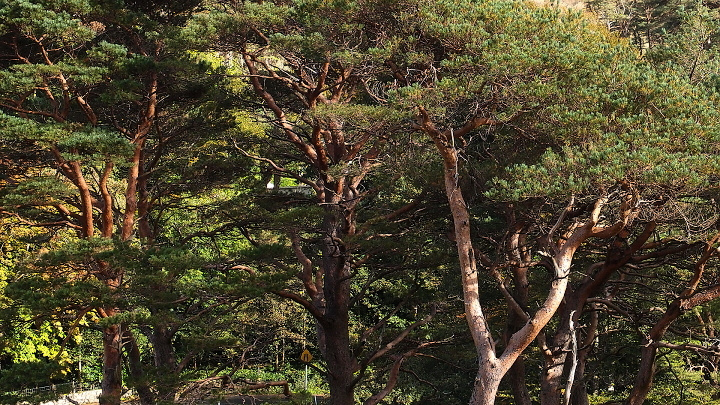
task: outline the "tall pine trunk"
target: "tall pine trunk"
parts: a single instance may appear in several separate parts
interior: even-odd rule
[[[327,363],[328,371],[328,382],[330,390],[330,400],[332,405],[351,405],[355,404],[353,377],[356,370],[356,362],[354,357],[350,351],[350,343],[347,325],[347,321],[338,318],[337,323],[332,321],[324,326],[326,347],[325,348],[325,359]]]
[[[119,405],[121,401],[122,389],[122,360],[121,356],[122,342],[122,330],[121,325],[115,324],[103,328],[103,373],[101,385],[101,394],[99,401],[99,405]],[[113,311],[106,311],[111,315]]]
[[[346,249],[342,241],[348,232],[351,218],[347,218],[337,202],[338,197],[328,195],[327,198],[334,204],[326,208],[323,229],[325,233],[322,249],[322,266],[324,275],[323,294],[325,301],[325,312],[320,324],[323,336],[320,342],[324,344],[322,349],[328,368],[328,381],[332,405],[354,405],[354,374],[357,369],[357,361],[351,350],[349,330],[349,309],[351,295],[350,286],[350,266],[348,262]]]

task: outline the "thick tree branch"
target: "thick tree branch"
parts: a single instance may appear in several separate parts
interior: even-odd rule
[[[99,186],[103,200],[102,213],[102,227],[101,232],[103,237],[110,238],[113,232],[113,199],[108,187],[108,182],[114,166],[112,162],[108,159],[105,164],[105,167],[99,181]]]
[[[280,290],[281,291],[273,291],[273,293],[281,297],[289,299],[303,306],[318,322],[322,323],[326,322],[324,314],[314,305],[306,299],[294,293]]]
[[[293,251],[296,257],[302,266],[303,270],[298,276],[302,282],[308,294],[312,300],[315,300],[322,289],[322,280],[313,280],[313,273],[314,267],[313,263],[305,254],[302,250],[299,236],[296,230],[290,230],[289,235]]]
[[[318,153],[313,147],[307,144],[298,137],[293,130],[292,125],[288,122],[284,112],[277,103],[274,98],[265,88],[257,77],[251,77],[251,83],[256,94],[264,100],[268,108],[272,111],[275,116],[289,141],[296,145],[299,150],[304,153],[313,164],[317,165],[321,163],[318,158]],[[255,64],[255,60],[248,54],[244,51],[243,59],[251,75],[259,75]]]

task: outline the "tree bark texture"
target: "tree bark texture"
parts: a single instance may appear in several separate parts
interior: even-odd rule
[[[325,234],[322,247],[322,267],[324,275],[323,294],[325,301],[325,312],[320,324],[322,331],[324,347],[322,349],[328,368],[328,382],[330,387],[331,403],[335,405],[347,405],[354,404],[354,392],[353,375],[357,368],[357,361],[351,351],[351,346],[349,330],[350,278],[350,265],[347,261],[347,253],[344,245],[341,241],[347,233],[346,215],[338,205],[333,204],[327,207],[323,224]],[[326,198],[337,204],[336,198],[327,192]]]
[[[101,385],[102,392],[99,401],[100,405],[119,405],[122,392],[122,360],[121,356],[122,342],[122,329],[120,325],[111,325],[103,329],[103,375]]]
[[[342,105],[357,96],[363,72],[337,63],[329,59],[309,68],[303,65],[303,58],[286,57],[285,62],[302,73],[296,81],[287,81],[286,72],[280,72],[268,62],[262,52],[266,47],[253,46],[243,48],[242,57],[250,76],[249,80],[255,93],[267,109],[267,118],[275,123],[284,138],[303,157],[298,160],[309,166],[312,175],[307,177],[266,157],[245,155],[269,165],[277,177],[291,178],[312,188],[315,193],[315,200],[324,210],[322,224],[314,227],[311,233],[320,232],[320,256],[311,259],[303,251],[302,229],[287,229],[293,250],[302,268],[298,275],[305,291],[304,296],[286,290],[274,292],[301,304],[313,317],[316,323],[318,346],[327,363],[332,405],[354,405],[354,388],[363,377],[365,361],[374,361],[377,357],[371,355],[361,363],[352,349],[349,328],[352,299],[351,285],[353,281],[353,247],[348,240],[362,233],[357,228],[357,206],[367,193],[362,191],[361,185],[366,176],[375,167],[387,141],[384,137],[376,136],[370,131],[361,134],[346,132],[342,120],[332,118],[310,118],[310,113],[298,123],[288,117],[296,115],[297,105],[310,112],[322,105]],[[249,43],[263,33],[255,32],[245,40]],[[285,91],[275,92],[279,87],[287,90],[296,98],[289,100]]]
[[[514,228],[508,240],[506,248],[509,256],[519,264],[511,267],[513,282],[513,297],[521,309],[527,308],[529,293],[528,271],[532,256],[526,244],[526,225],[522,223],[517,224],[512,212],[508,221]],[[531,405],[531,399],[526,380],[526,370],[524,356],[520,355],[515,361],[508,373],[509,382],[515,405]],[[507,317],[506,329],[503,335],[503,340],[506,346],[512,335],[523,327],[525,320],[515,310],[509,309]]]
[[[177,372],[176,365],[175,352],[172,343],[174,332],[172,329],[164,325],[153,325],[151,333],[149,337],[152,344],[154,362],[157,379],[156,389],[160,400],[172,400],[175,387],[172,380]]]
[[[480,126],[495,122],[489,118],[476,117],[468,121],[460,128],[441,131],[435,125],[426,110],[420,106],[418,121],[414,127],[430,136],[443,160],[445,190],[454,222],[454,234],[457,247],[464,296],[465,314],[478,354],[479,364],[471,405],[493,404],[501,379],[524,350],[528,347],[554,315],[565,298],[571,264],[576,251],[589,237],[610,238],[622,231],[634,213],[634,193],[626,192],[621,202],[619,220],[611,225],[600,225],[602,209],[608,204],[609,198],[605,196],[598,198],[593,206],[586,208],[587,219],[570,225],[565,233],[555,241],[555,234],[574,207],[574,197],[544,239],[543,253],[547,258],[545,265],[552,274],[550,289],[541,307],[531,316],[526,313],[507,290],[495,264],[484,253],[476,254],[472,245],[470,215],[460,187],[459,153],[455,145],[464,143],[463,136]],[[525,322],[506,342],[506,347],[499,357],[496,352],[494,342],[481,307],[477,265],[478,257],[496,280],[509,305]],[[559,403],[559,397],[551,392],[559,385],[562,376],[565,354],[558,353],[549,357],[556,357],[544,376],[549,394],[558,399],[553,405]]]
[[[473,129],[491,122],[480,118],[475,118],[458,130],[438,131],[425,110],[420,108],[420,123],[416,126],[432,138],[443,160],[445,190],[454,222],[454,231],[462,280],[465,313],[478,356],[478,369],[470,402],[471,405],[486,405],[493,404],[502,378],[517,359],[552,317],[562,301],[568,281],[567,277],[574,252],[585,239],[590,236],[592,227],[597,221],[572,234],[552,258],[555,277],[551,284],[551,289],[540,309],[531,317],[527,317],[523,326],[508,339],[506,347],[500,357],[497,356],[493,339],[482,310],[478,281],[477,258],[472,245],[470,216],[459,183],[459,165],[458,152],[455,147],[456,137],[460,137]]]
[[[176,363],[175,354],[172,342],[174,331],[163,325],[155,325],[152,330],[151,341],[153,348],[154,363],[160,373],[171,373],[175,371]]]
[[[89,175],[95,165],[75,156],[86,153],[76,147],[69,147],[56,143],[48,148],[55,161],[58,172],[73,184],[77,192],[79,201],[67,201],[80,211],[76,214],[64,208],[57,208],[61,215],[67,219],[67,224],[78,232],[78,237],[87,239],[99,236],[109,239],[118,235],[122,241],[127,241],[134,232],[137,203],[137,182],[144,142],[157,114],[158,100],[158,74],[148,71],[144,101],[134,113],[138,119],[135,128],[125,128],[117,121],[113,113],[99,117],[92,106],[96,85],[103,86],[102,81],[95,84],[80,85],[74,81],[59,61],[72,56],[66,52],[57,52],[66,45],[56,49],[53,36],[43,35],[36,39],[33,34],[19,32],[9,33],[16,41],[34,40],[36,56],[23,56],[15,46],[15,55],[7,54],[18,63],[26,64],[37,63],[52,66],[58,72],[46,77],[38,85],[38,91],[46,97],[47,103],[33,103],[32,110],[21,108],[27,101],[26,94],[10,103],[5,98],[0,104],[5,108],[9,107],[17,112],[36,114],[59,123],[66,123],[76,127],[97,127],[102,121],[113,124],[135,147],[135,152],[127,167],[129,173],[125,195],[125,209],[119,208],[109,187],[115,166],[114,159],[107,155],[101,170],[94,176]],[[103,372],[101,404],[119,404],[122,385],[122,365],[121,358],[123,329],[121,325],[108,325],[103,330]],[[117,289],[122,281],[122,269],[112,268],[98,259],[86,267],[87,274],[103,282],[111,291]],[[154,55],[144,51],[147,44],[137,36],[128,41],[138,48],[133,51],[144,55],[158,57],[162,47],[159,42],[153,43]],[[95,308],[102,317],[111,317],[117,314],[118,308]],[[114,210],[123,210],[120,215],[123,224],[118,233]],[[107,20],[110,25],[118,22]]]

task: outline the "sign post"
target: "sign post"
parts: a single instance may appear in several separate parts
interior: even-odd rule
[[[310,363],[311,362],[313,357],[309,351],[309,350],[305,349],[301,354],[300,358],[302,362],[306,363],[305,366],[305,379],[304,388],[306,392],[307,390],[308,382],[308,363]]]

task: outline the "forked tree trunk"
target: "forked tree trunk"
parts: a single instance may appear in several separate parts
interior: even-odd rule
[[[330,58],[325,61],[306,66],[303,59],[285,56],[287,65],[304,72],[296,82],[285,78],[286,68],[277,69],[274,63],[270,64],[262,50],[254,46],[242,47],[242,56],[253,90],[267,108],[269,118],[303,157],[296,161],[308,166],[313,176],[307,177],[268,158],[243,153],[247,156],[269,165],[278,177],[292,178],[311,187],[315,191],[316,201],[324,210],[323,222],[319,230],[315,227],[309,232],[319,232],[322,238],[320,245],[321,255],[314,254],[309,257],[304,252],[300,229],[288,229],[292,248],[302,268],[298,275],[303,284],[306,296],[285,290],[275,291],[279,296],[291,299],[300,304],[312,315],[316,323],[318,346],[327,363],[332,405],[354,405],[354,388],[363,377],[368,364],[387,354],[383,349],[363,359],[358,359],[352,349],[349,328],[351,303],[353,298],[350,286],[353,280],[352,268],[377,254],[371,250],[364,259],[354,260],[352,245],[357,246],[358,237],[368,228],[357,230],[357,208],[369,191],[362,191],[364,179],[377,165],[385,150],[386,138],[375,134],[374,130],[348,133],[344,128],[343,119],[316,117],[311,113],[296,121],[297,105],[303,105],[304,111],[309,112],[320,106],[340,106],[357,97],[362,87],[361,71],[338,63]],[[404,213],[406,208],[382,216],[388,220]],[[380,395],[385,395],[395,384],[386,384]],[[262,32],[255,30],[247,35],[265,37]],[[407,334],[407,330],[397,336],[400,342]],[[317,242],[312,242],[312,250],[317,252]],[[295,95],[297,99],[287,98],[288,94]],[[374,223],[371,219],[365,225]]]
[[[571,322],[577,325],[589,298],[598,293],[616,271],[630,261],[633,255],[638,252],[651,236],[656,227],[655,222],[649,222],[644,225],[643,232],[628,246],[624,245],[629,232],[626,228],[620,230],[614,235],[610,233],[604,237],[617,236],[614,241],[604,261],[590,266],[588,273],[580,285],[576,286],[573,291],[567,291],[564,301],[564,306],[560,314],[557,330],[547,342],[547,347],[545,348],[543,370],[541,374],[541,392],[540,397],[542,405],[556,405],[564,402],[562,398],[562,388],[567,389],[565,382],[569,377],[567,367],[571,364],[573,359],[569,356],[571,341],[575,332],[570,327]],[[574,378],[575,384],[583,380],[583,374],[576,371]],[[584,364],[580,364],[582,350],[579,350],[577,370],[584,370]],[[587,336],[582,347],[589,346],[592,342],[592,337],[588,343]]]
[[[533,341],[557,311],[565,295],[571,263],[575,252],[584,241],[591,237],[606,237],[614,235],[625,227],[625,222],[620,221],[608,227],[598,226],[601,211],[608,201],[605,197],[598,199],[590,211],[588,219],[581,226],[574,226],[556,243],[550,242],[575,202],[574,198],[547,236],[547,251],[543,252],[548,257],[552,280],[549,292],[541,307],[531,317],[519,308],[514,308],[525,320],[524,326],[510,337],[502,354],[497,356],[493,338],[482,310],[478,277],[477,258],[481,258],[505,295],[511,308],[519,306],[505,289],[502,277],[490,259],[481,253],[476,255],[472,244],[470,215],[459,185],[459,158],[455,143],[462,143],[462,137],[479,126],[494,123],[491,119],[476,116],[459,129],[438,130],[425,109],[419,107],[419,121],[414,127],[431,136],[443,161],[445,190],[454,222],[454,228],[461,274],[466,318],[478,353],[479,365],[470,405],[489,405],[494,403],[501,379],[520,355]],[[621,204],[622,218],[626,221],[631,210],[627,204]]]

